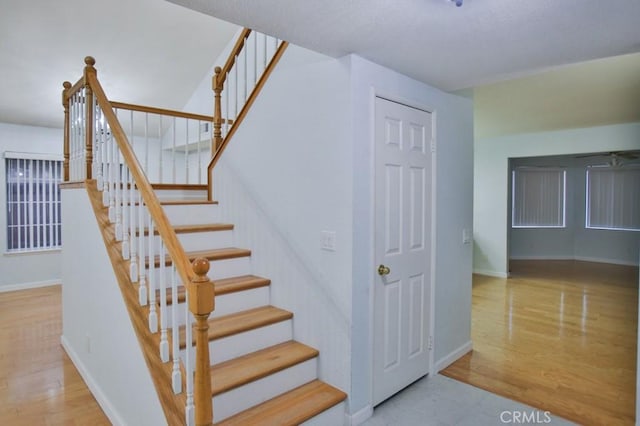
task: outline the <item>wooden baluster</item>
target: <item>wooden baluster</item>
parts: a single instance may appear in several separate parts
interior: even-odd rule
[[[154,228],[154,221],[149,213],[148,219],[149,223],[148,232],[148,251],[147,255],[149,260],[148,263],[148,285],[149,311],[149,328],[152,333],[156,333],[158,330],[158,319],[156,303],[156,297],[157,271],[155,267]]]
[[[156,145],[158,146],[159,164],[159,177],[158,182],[163,184],[163,149],[162,145],[163,141],[162,132],[162,115],[159,115],[158,118],[159,119],[158,124],[158,140]]]
[[[221,125],[222,127],[221,95],[223,88],[223,84],[221,81],[222,71],[220,67],[215,67],[215,75],[213,79],[214,101],[214,126],[212,146],[212,152],[215,152],[221,144],[222,140]]]
[[[172,147],[171,151],[172,161],[172,182],[170,183],[176,184],[176,157],[175,153],[176,149],[176,117],[172,117]]]
[[[160,349],[160,357],[162,362],[169,362],[168,326],[167,309],[167,300],[166,293],[167,295],[166,277],[168,269],[166,263],[166,254],[164,241],[159,236],[159,268],[158,272],[159,276],[160,310],[160,325],[161,333],[159,351]]]
[[[139,302],[141,306],[147,305],[148,296],[147,289],[147,283],[145,261],[145,238],[144,229],[145,207],[143,203],[142,194],[139,187],[137,191],[138,209],[138,241],[139,245],[138,252],[138,267],[139,271],[138,275],[139,279]]]
[[[64,161],[63,165],[64,169],[63,174],[63,178],[64,182],[69,181],[69,138],[70,134],[69,103],[69,99],[68,92],[72,85],[68,80],[63,83],[62,103],[64,110],[64,128],[63,151]]]
[[[102,192],[104,188],[103,169],[103,150],[105,135],[104,117],[100,108],[96,104],[95,131],[95,145],[94,150],[95,154],[94,169],[95,178],[97,183],[97,189]]]
[[[184,310],[185,314],[185,341],[187,342],[184,355],[186,391],[185,422],[187,426],[193,426],[195,422],[194,395],[193,393],[194,381],[193,359],[192,355],[193,345],[192,347],[193,337],[193,318],[188,306],[190,306],[190,298],[189,291],[186,291],[185,296],[185,305],[188,308]]]
[[[88,81],[88,74],[91,73],[96,74],[97,72],[94,67],[95,63],[95,59],[88,55],[85,59],[84,79],[85,83],[85,123],[86,127],[85,132],[85,143],[86,179],[92,179],[93,157],[93,150],[94,122],[93,118],[94,110],[94,104],[93,93]]]
[[[195,276],[188,285],[188,290],[190,294],[189,309],[195,317],[196,351],[195,374],[195,422],[197,426],[205,426],[212,425],[213,413],[211,387],[208,328],[209,330],[208,318],[215,306],[214,299],[215,295],[214,286],[207,276],[209,269],[209,261],[202,258],[197,258],[192,265]]]
[[[182,377],[180,369],[179,335],[178,314],[178,278],[174,262],[171,269],[171,291],[172,303],[171,307],[172,337],[172,356],[173,360],[172,373],[172,387],[174,394],[179,394],[182,390]]]
[[[133,283],[138,282],[138,247],[136,238],[141,238],[136,233],[137,226],[136,221],[137,217],[136,210],[136,194],[137,188],[135,184],[134,178],[132,173],[130,173],[130,186],[129,213],[129,223],[130,227],[129,231],[130,237],[130,256],[131,260],[130,265],[130,278]]]
[[[189,119],[184,118],[185,124],[185,154],[184,152],[185,159],[185,183],[189,185],[189,142],[190,144],[189,137]]]

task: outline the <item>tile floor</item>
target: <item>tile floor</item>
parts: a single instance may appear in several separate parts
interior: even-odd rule
[[[472,386],[440,375],[434,375],[420,380],[375,408],[373,416],[362,425],[367,426],[460,426],[527,425],[537,424],[557,426],[573,425],[573,423],[552,415],[546,416],[544,411],[507,399]]]

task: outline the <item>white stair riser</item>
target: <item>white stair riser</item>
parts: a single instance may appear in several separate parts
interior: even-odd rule
[[[231,259],[219,260],[211,262],[208,276],[211,280],[215,280],[237,276],[248,275],[252,273],[251,262],[251,256],[242,257]]]
[[[245,385],[216,396],[213,399],[214,413],[214,422],[218,422],[249,408],[316,379],[317,363],[317,358],[314,358]]]
[[[177,236],[185,251],[192,251],[212,249],[228,247],[233,246],[233,230],[225,230],[223,231],[213,231],[189,233],[178,233]]]
[[[207,190],[192,190],[174,189],[168,190],[164,189],[155,190],[156,195],[158,199],[163,200],[206,200],[208,196]]]
[[[206,190],[168,189],[160,189],[154,191],[156,196],[159,200],[183,200],[187,201],[198,200],[207,200],[208,194]],[[137,189],[126,193],[124,191],[118,196],[124,199],[125,202],[129,202],[133,194],[134,201],[137,201],[138,193]]]
[[[209,344],[210,364],[213,365],[281,343],[292,340],[292,320],[287,320],[245,332],[212,341]],[[195,363],[195,354],[193,350],[191,360]],[[186,351],[182,350],[180,355],[184,359]]]
[[[250,257],[239,257],[239,258],[211,261],[208,275],[211,280],[233,277],[236,276],[247,275],[251,273],[251,264]],[[167,289],[171,286],[171,273],[172,269],[171,266],[167,266],[161,269],[164,269],[165,285]],[[161,268],[153,268],[151,272],[154,274],[155,280],[155,288],[159,290],[160,282],[159,272]],[[180,281],[177,285],[181,285]]]
[[[194,204],[192,205],[164,205],[162,206],[169,221],[173,225],[184,225],[206,223],[213,223],[220,222],[218,205],[214,204]]]
[[[322,412],[310,419],[302,423],[301,422],[301,426],[338,426],[346,424],[345,420],[346,404],[344,401],[338,404],[337,404]]]
[[[179,205],[165,205],[162,206],[169,221],[173,226],[182,225],[188,225],[210,223],[215,223],[220,221],[219,215],[218,205],[214,204],[201,204]],[[148,228],[149,220],[148,210],[143,213],[143,226]],[[129,222],[129,218],[131,213],[130,206],[126,205],[122,212],[127,217],[126,221]],[[138,225],[139,212],[137,206],[134,212],[134,224]]]
[[[217,296],[215,297],[216,308],[210,317],[213,318],[267,305],[269,304],[269,287],[262,287],[254,289]],[[178,305],[167,305],[167,318],[171,319],[173,314],[173,310],[176,309],[178,325],[183,325],[186,323],[185,318],[185,312],[187,308],[186,303],[179,303]]]

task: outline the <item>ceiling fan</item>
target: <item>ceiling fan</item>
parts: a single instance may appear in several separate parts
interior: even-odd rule
[[[640,151],[615,151],[599,153],[588,154],[575,156],[575,158],[605,157],[609,157],[607,165],[614,167],[620,166],[624,164],[623,160],[633,160],[640,159]]]

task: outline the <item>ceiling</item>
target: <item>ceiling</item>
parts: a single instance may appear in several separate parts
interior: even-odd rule
[[[18,1],[14,0],[0,0],[0,122],[53,127],[62,127],[63,116],[61,102],[62,82],[68,80],[74,83],[81,76],[86,55],[95,56],[99,79],[110,99],[126,102],[181,110],[202,79],[209,71],[214,61],[236,32],[236,26],[162,0],[63,0],[59,1],[43,0]]]
[[[464,0],[464,5],[458,8],[449,0],[260,0],[168,0],[222,19],[259,30],[304,47],[335,57],[353,53],[447,91],[483,85],[534,73],[561,65],[617,55],[640,52],[640,0],[535,0],[525,1],[503,0]]]
[[[532,1],[496,0],[466,0],[459,9],[449,0],[203,0],[111,0],[107,3],[96,0],[28,1],[0,0],[0,122],[62,127],[61,82],[80,78],[85,55],[95,56],[99,77],[110,99],[180,110],[238,27],[220,19],[256,29],[337,58],[351,52],[447,91],[475,87],[477,130],[490,134],[524,131],[535,124],[550,127],[563,124],[529,122],[551,112],[550,105],[559,113],[589,114],[586,109],[611,110],[610,98],[601,98],[603,89],[631,100],[638,93],[622,83],[634,85],[638,77],[637,55],[623,56],[614,79],[610,69],[599,68],[592,59],[640,52],[640,0],[538,0]],[[576,79],[567,63],[585,62],[584,78]],[[521,77],[527,90],[504,80]],[[527,101],[519,100],[519,108],[511,90],[518,90]],[[579,96],[589,89],[592,93],[589,103]],[[627,113],[638,110],[622,106],[615,110]],[[219,18],[215,18],[172,3],[178,3]],[[562,103],[564,91],[574,104]],[[503,129],[491,122],[502,117]],[[611,82],[608,89],[596,88]],[[518,117],[507,115],[520,110]],[[583,86],[571,87],[580,80]]]

